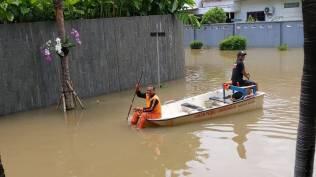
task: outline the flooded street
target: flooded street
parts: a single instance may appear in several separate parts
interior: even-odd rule
[[[8,116],[0,117],[0,150],[7,177],[123,177],[127,176],[136,177],[172,177],[176,176],[207,177],[280,177],[293,176],[294,170],[296,135],[298,120],[300,85],[303,63],[303,49],[290,49],[281,53],[276,49],[248,49],[245,64],[246,68],[251,75],[251,79],[257,82],[261,91],[266,92],[263,109],[253,111],[191,124],[187,124],[173,127],[149,128],[139,131],[126,125],[126,117],[133,94],[132,90],[102,96],[85,100],[88,109],[72,111],[65,114],[56,110],[54,106],[49,108],[14,114]],[[232,66],[235,59],[236,52],[223,52],[216,49],[193,51],[187,49],[186,54],[186,75],[184,79],[163,83],[163,87],[157,90],[161,100],[166,101],[191,96],[220,88],[222,83],[230,79]],[[135,98],[134,106],[144,105],[144,100]]]

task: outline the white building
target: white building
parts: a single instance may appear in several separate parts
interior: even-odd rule
[[[192,10],[195,14],[199,15],[203,15],[205,13],[210,9],[216,7],[222,7],[227,14],[228,18],[228,22],[233,21],[242,21],[242,22],[246,21],[250,15],[258,21],[285,21],[298,20],[302,20],[302,4],[301,0],[196,0],[196,9]]]

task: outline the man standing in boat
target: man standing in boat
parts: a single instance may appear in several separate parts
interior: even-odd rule
[[[232,71],[232,78],[231,76],[232,85],[237,86],[241,86],[239,87],[245,86],[256,85],[258,91],[258,85],[256,82],[249,80],[250,78],[250,74],[247,72],[246,71],[244,64],[245,56],[248,54],[244,51],[239,51],[237,54],[237,58]],[[244,76],[248,79],[246,80],[243,79]]]
[[[147,119],[159,119],[161,116],[161,106],[159,98],[155,93],[155,87],[152,85],[148,85],[147,88],[146,93],[142,93],[140,90],[140,86],[138,83],[136,86],[136,93],[138,97],[146,99],[146,107],[140,107],[134,108],[134,112],[133,116],[131,120],[131,124],[133,125],[137,125],[137,128],[144,128],[145,124]]]

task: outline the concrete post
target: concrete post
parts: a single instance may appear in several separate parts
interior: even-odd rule
[[[280,27],[280,36],[279,34],[280,38],[280,44],[278,45],[282,45],[283,43],[283,22],[281,22],[279,23]]]

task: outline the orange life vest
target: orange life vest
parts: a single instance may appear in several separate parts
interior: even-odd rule
[[[157,114],[157,116],[161,117],[161,106],[159,97],[156,95],[154,95],[151,99],[150,97],[146,95],[146,107],[148,108],[150,106],[150,102],[154,99],[158,100],[158,104],[156,105],[154,109],[151,113],[156,114]]]

